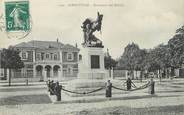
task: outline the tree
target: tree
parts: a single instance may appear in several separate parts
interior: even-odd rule
[[[0,57],[1,61],[1,67],[5,69],[9,69],[9,87],[11,84],[11,70],[14,69],[19,69],[24,67],[24,63],[22,62],[20,57],[19,55],[19,51],[17,51],[10,47],[11,48],[5,49],[3,49],[1,55],[1,59]]]
[[[114,60],[110,55],[108,50],[107,48],[107,52],[104,58],[104,64],[106,69],[109,69],[109,74],[111,77],[111,69],[115,67],[117,63],[118,62]]]
[[[176,30],[176,34],[168,41],[168,45],[170,54],[170,58],[171,70],[171,75],[174,76],[174,69],[177,68],[181,67],[184,62],[184,26],[182,26],[182,27]]]
[[[174,69],[176,68],[180,68],[184,63],[184,26],[182,26],[182,27],[176,30],[176,34],[168,41],[168,44],[164,45],[165,44],[161,44],[156,47],[152,49],[146,50],[142,49],[141,50],[137,44],[133,43],[126,46],[123,54],[120,58],[118,64],[121,67],[119,68],[130,70],[143,70],[154,71],[158,70],[166,71],[166,75],[169,71],[169,75],[174,76]]]
[[[145,64],[145,68],[146,66],[148,71],[153,71],[153,72],[158,70],[158,71],[160,75],[161,70],[164,71],[169,67],[170,67],[169,54],[169,50],[168,45],[161,44],[159,45],[153,49],[151,49],[148,53],[147,57],[145,61],[146,62]],[[159,75],[160,79],[161,81],[161,78]]]
[[[134,78],[133,74],[133,70],[142,70],[142,63],[144,59],[146,54],[146,50],[141,50],[137,44],[133,43],[132,44],[128,44],[125,48],[124,52],[119,61],[119,66],[125,69],[130,71],[131,73],[130,75]]]
[[[115,60],[110,56],[105,56],[104,58],[105,68],[108,69],[112,69],[112,67],[115,67],[117,63],[116,60]]]
[[[182,27],[176,30],[176,33],[179,34],[184,34],[184,24]]]

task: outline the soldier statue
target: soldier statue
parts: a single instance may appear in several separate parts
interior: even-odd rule
[[[103,47],[102,42],[103,41],[99,40],[95,35],[92,34],[96,31],[101,31],[101,27],[102,23],[103,15],[98,12],[97,15],[97,19],[95,20],[88,18],[84,21],[82,26],[80,27],[83,29],[84,35],[84,41],[83,46],[92,47]]]

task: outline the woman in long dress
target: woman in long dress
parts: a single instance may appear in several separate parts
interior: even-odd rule
[[[109,79],[106,84],[106,96],[107,98],[111,98],[112,96],[112,84]]]

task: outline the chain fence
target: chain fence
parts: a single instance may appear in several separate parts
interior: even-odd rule
[[[118,90],[128,91],[132,91],[141,90],[147,88],[151,85],[150,82],[147,83],[141,86],[137,87],[135,84],[131,86],[135,89],[129,89],[129,90],[125,88],[121,88],[114,86],[111,87]]]
[[[119,90],[126,91],[135,91],[145,89],[149,87],[151,85],[150,82],[147,83],[143,85],[138,87],[132,82],[131,84],[133,88],[134,89],[130,89],[128,90],[125,86],[124,88],[120,88],[113,85],[112,84],[112,88]],[[98,88],[94,90],[86,92],[85,91],[83,92],[72,91],[64,88],[62,86],[61,90],[62,90],[69,93],[77,94],[84,95],[94,93],[102,90],[106,88],[105,86]],[[54,90],[53,89],[49,87],[49,92],[50,90],[53,94],[54,92]]]

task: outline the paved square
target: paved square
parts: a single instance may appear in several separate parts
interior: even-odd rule
[[[184,115],[184,79],[177,79],[171,80],[167,79],[162,81],[163,82],[156,81],[156,94],[152,95],[148,94],[148,89],[141,90],[130,92],[126,92],[118,93],[115,90],[111,100],[106,99],[104,95],[89,96],[79,97],[70,97],[62,91],[62,101],[58,103],[52,103],[48,95],[47,89],[45,83],[41,82],[37,83],[32,83],[28,86],[18,84],[18,83],[13,86],[9,87],[5,85],[7,83],[3,83],[0,88],[0,115],[35,115],[33,114],[40,115],[98,115],[155,115]],[[136,85],[140,85],[145,83],[141,83],[138,81],[134,81]]]

